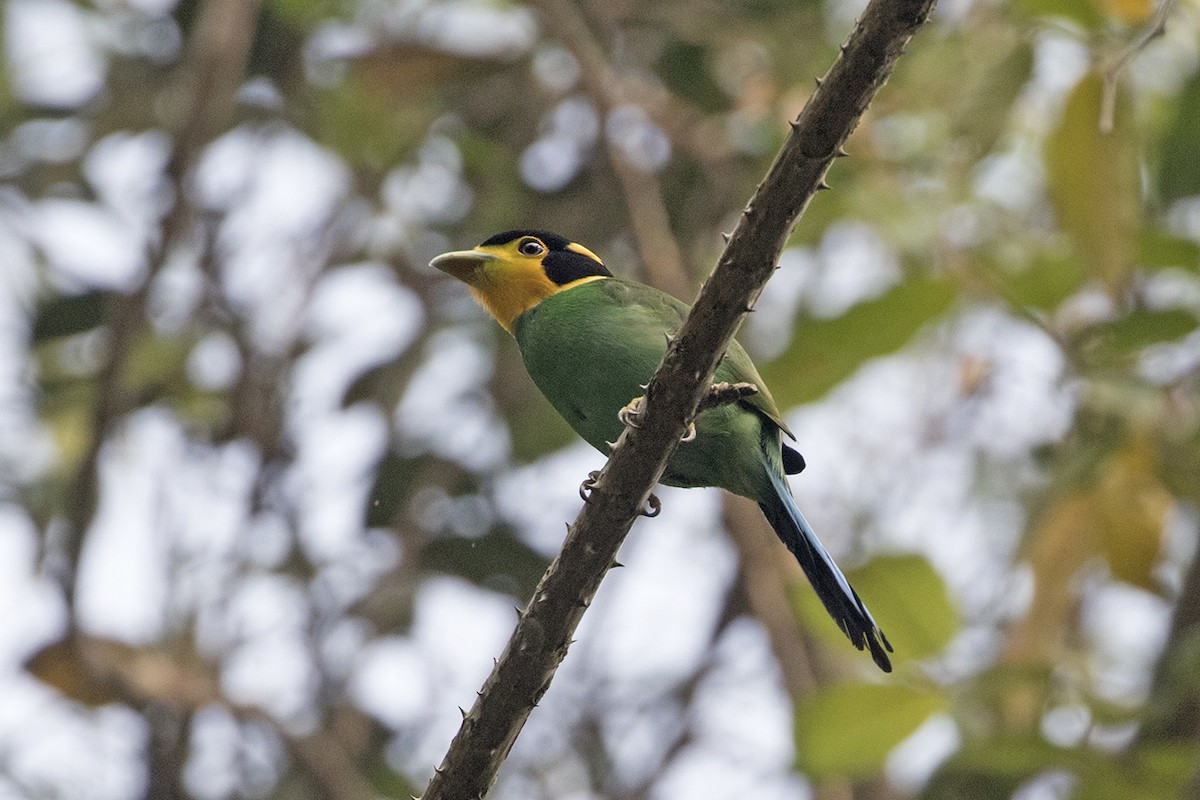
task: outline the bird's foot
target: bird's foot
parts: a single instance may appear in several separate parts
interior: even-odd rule
[[[579,491],[580,497],[585,503],[590,501],[590,495],[600,475],[600,471],[594,470],[589,473],[587,478],[580,484]]]
[[[652,518],[658,516],[661,512],[662,505],[661,502],[654,493],[650,493],[647,498],[645,505],[637,512],[643,517]]]
[[[636,428],[640,427],[638,420],[643,410],[645,402],[645,396],[638,396],[628,403],[627,405],[620,409],[617,415],[622,424],[631,427]]]
[[[734,383],[726,382],[719,382],[712,385],[700,402],[697,409],[697,415],[707,410],[734,403],[759,392],[758,387],[751,383],[741,382]]]

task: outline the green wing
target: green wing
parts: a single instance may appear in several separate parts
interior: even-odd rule
[[[795,437],[787,426],[774,400],[746,351],[738,342],[734,339],[716,370],[714,379],[718,381],[750,383],[758,388],[758,393],[743,400],[741,404],[762,414],[795,441]],[[673,335],[681,329],[689,309],[687,305],[675,298],[652,287],[612,278],[604,283],[612,283],[615,290],[622,283],[627,290],[629,299],[633,300],[657,317],[663,330]]]

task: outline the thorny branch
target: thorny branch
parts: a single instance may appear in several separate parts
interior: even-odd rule
[[[873,0],[864,12],[840,54],[803,109],[779,155],[745,209],[713,273],[647,389],[645,410],[638,428],[626,427],[581,513],[570,529],[561,551],[539,583],[508,644],[437,770],[424,796],[425,800],[461,800],[481,797],[488,791],[530,712],[547,689],[578,625],[639,511],[652,490],[710,384],[712,374],[743,317],[774,270],[777,258],[800,213],[823,184],[828,168],[909,41],[931,12],[935,0]]]

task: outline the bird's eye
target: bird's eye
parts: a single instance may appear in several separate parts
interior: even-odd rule
[[[522,255],[532,257],[539,256],[545,252],[545,248],[542,243],[535,239],[526,239],[520,243],[518,250]]]

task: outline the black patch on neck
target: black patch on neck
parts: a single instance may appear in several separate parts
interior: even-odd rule
[[[569,250],[551,250],[543,259],[543,269],[548,278],[557,285],[564,285],[583,278],[595,276],[606,276],[611,277],[612,273],[601,263],[585,255]]]

